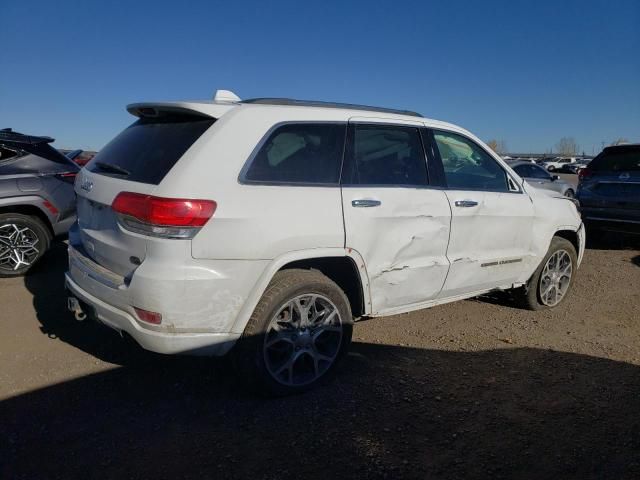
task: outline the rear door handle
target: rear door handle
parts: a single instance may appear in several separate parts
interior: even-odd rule
[[[455,201],[455,206],[458,207],[473,207],[478,205],[478,202],[471,200],[459,200]]]
[[[377,200],[369,199],[356,199],[351,202],[353,207],[376,207],[381,205],[381,201]]]

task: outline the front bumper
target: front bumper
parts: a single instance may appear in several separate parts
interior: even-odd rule
[[[178,354],[207,355],[218,356],[226,354],[232,347],[241,334],[227,333],[172,333],[155,331],[144,327],[129,313],[113,306],[97,298],[84,290],[66,272],[65,277],[66,287],[70,293],[84,303],[89,305],[92,310],[91,315],[101,323],[120,332],[125,332],[146,350],[166,354]]]
[[[586,247],[586,236],[585,227],[584,223],[581,223],[579,228],[577,232],[579,244],[578,257],[578,266],[580,266],[583,258]]]

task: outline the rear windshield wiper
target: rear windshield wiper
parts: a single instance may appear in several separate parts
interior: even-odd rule
[[[119,166],[113,164],[102,162],[95,162],[95,165],[101,169],[101,170],[121,175],[127,176],[131,175],[129,171]]]

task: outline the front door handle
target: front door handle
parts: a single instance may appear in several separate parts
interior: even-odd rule
[[[353,207],[376,207],[381,205],[381,201],[377,200],[369,199],[356,199],[351,202]]]
[[[473,207],[478,205],[478,202],[471,200],[459,200],[455,201],[455,206],[458,207]]]

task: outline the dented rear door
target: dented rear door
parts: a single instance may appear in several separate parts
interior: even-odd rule
[[[449,236],[451,212],[447,197],[441,189],[430,187],[425,152],[419,127],[408,122],[404,125],[378,123],[373,119],[357,118],[350,121],[342,180],[342,190],[345,225],[346,247],[354,249],[364,258],[369,279],[373,312],[378,313],[398,310],[433,299],[438,295],[444,283],[449,266],[446,253]]]

